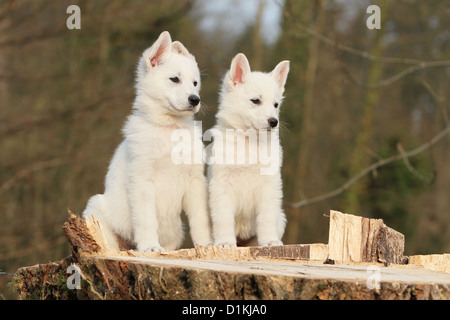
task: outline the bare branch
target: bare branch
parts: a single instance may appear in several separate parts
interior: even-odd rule
[[[445,108],[445,98],[441,95],[436,92],[427,81],[423,80],[422,79],[421,83],[436,101],[442,113],[444,120],[445,125],[448,126],[450,125],[450,122],[448,114],[446,109]]]
[[[369,53],[337,42],[319,33],[313,29],[306,26],[296,20],[292,13],[285,9],[280,2],[276,1],[283,11],[283,13],[291,22],[296,28],[309,35],[314,37],[323,43],[337,50],[355,55],[375,62],[395,64],[408,64],[413,66],[387,79],[383,80],[376,84],[363,84],[359,82],[352,76],[351,76],[354,81],[361,85],[372,89],[382,87],[390,84],[410,74],[422,69],[434,67],[450,66],[450,60],[426,61],[409,58],[385,57],[376,56]]]
[[[415,169],[414,168],[410,162],[408,157],[406,156],[405,151],[400,143],[398,143],[397,146],[397,148],[400,154],[405,165],[410,172],[419,179],[429,184],[434,180],[434,176],[433,178],[427,178],[421,174]]]
[[[25,44],[28,45],[34,42],[48,39],[57,37],[63,34],[63,32],[66,32],[66,29],[63,29],[59,28],[61,29],[56,29],[44,30],[38,33],[24,36],[17,38],[13,38],[0,42],[0,48],[9,47],[13,47],[25,45]]]
[[[81,107],[76,107],[68,109],[57,111],[53,113],[42,116],[38,118],[32,120],[28,120],[18,123],[9,125],[4,128],[0,128],[0,135],[3,136],[14,134],[22,130],[31,126],[38,127],[46,124],[59,118],[66,118],[81,112],[92,110],[103,104],[107,102],[113,101],[116,103],[120,100],[127,100],[131,98],[131,94],[122,94],[124,95],[103,97],[94,102],[85,104]],[[6,119],[2,119],[0,122],[6,123],[10,122]]]
[[[424,61],[414,66],[408,68],[394,75],[377,83],[369,84],[363,83],[357,80],[351,73],[343,62],[341,60],[341,66],[345,72],[350,78],[353,82],[360,86],[364,87],[368,89],[377,89],[386,86],[390,85],[395,82],[415,72],[426,68],[437,67],[441,67],[450,66],[450,60],[441,60],[439,61],[427,61],[429,62]]]
[[[294,208],[298,208],[325,200],[336,196],[342,193],[359,180],[371,172],[378,168],[399,160],[403,160],[414,156],[428,149],[434,145],[447,135],[450,133],[450,126],[448,126],[429,141],[414,149],[410,151],[399,154],[386,159],[383,159],[367,167],[360,172],[337,189],[330,192],[313,198],[307,199],[292,203],[288,203],[288,206]]]
[[[55,239],[53,239],[35,244],[33,246],[29,246],[20,250],[16,250],[13,252],[5,253],[1,253],[0,251],[0,261],[11,260],[9,259],[14,259],[26,256],[36,252],[38,250],[48,250],[51,248],[55,247],[64,243],[68,240],[66,238],[64,235],[60,236],[59,236]]]
[[[283,5],[280,2],[276,1],[277,3],[283,11],[284,16],[299,30],[307,34],[316,38],[325,44],[332,47],[337,50],[355,55],[372,61],[384,63],[407,64],[414,65],[423,63],[423,61],[416,59],[407,58],[387,57],[382,57],[373,55],[365,51],[360,50],[337,42],[302,24],[296,20],[292,13],[285,9]]]
[[[19,180],[35,172],[64,164],[72,161],[72,159],[62,158],[57,158],[55,159],[38,162],[31,165],[20,170],[16,173],[8,180],[0,186],[0,196],[6,192]]]

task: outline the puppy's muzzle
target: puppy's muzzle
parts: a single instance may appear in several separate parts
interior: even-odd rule
[[[189,103],[192,108],[196,107],[200,102],[200,97],[196,95],[190,95],[188,98]]]
[[[275,118],[272,118],[268,119],[269,126],[272,128],[275,128],[278,124],[278,120]]]

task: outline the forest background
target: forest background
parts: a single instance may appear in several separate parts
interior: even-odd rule
[[[88,1],[0,0],[0,273],[0,298],[15,298],[6,285],[18,267],[57,260],[69,256],[70,250],[61,227],[67,216],[67,208],[81,215],[89,196],[103,192],[104,179],[111,156],[122,138],[121,128],[134,100],[134,72],[139,55],[165,30],[170,31],[173,39],[180,40],[195,56],[202,72],[202,101],[207,110],[197,116],[205,130],[214,125],[220,82],[236,52],[246,53],[253,70],[270,71],[280,60],[291,60],[291,67],[280,117],[284,128],[281,133],[284,155],[283,176],[287,227],[283,240],[286,244],[327,242],[329,209],[333,209],[366,217],[384,219],[385,223],[406,236],[406,254],[450,253],[450,89],[450,6],[448,1],[392,0],[369,1],[349,0],[287,0],[283,1],[191,0],[143,1],[100,0]],[[66,25],[68,5],[77,4],[81,10],[81,29],[69,30]],[[365,24],[371,15],[365,11],[373,3],[381,8],[381,29],[369,29]],[[188,235],[184,247],[192,246]]]

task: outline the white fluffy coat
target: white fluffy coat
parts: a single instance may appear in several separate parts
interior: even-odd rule
[[[191,137],[201,137],[201,133],[194,136],[193,114],[199,110],[200,104],[194,105],[189,102],[190,97],[198,97],[200,86],[200,76],[196,60],[179,41],[172,42],[169,32],[163,32],[155,43],[143,53],[137,68],[136,97],[131,115],[127,119],[123,129],[124,139],[116,150],[109,166],[105,181],[105,193],[94,196],[90,199],[83,214],[87,216],[95,216],[102,224],[108,242],[111,247],[118,248],[117,235],[134,243],[138,251],[154,251],[173,250],[179,248],[183,241],[183,229],[180,215],[183,209],[187,214],[193,243],[204,246],[211,245],[210,223],[207,207],[207,189],[203,164],[175,164],[171,158],[173,147],[179,142],[172,142],[172,135],[175,130],[182,129],[191,131]],[[203,145],[201,141],[195,144],[202,149]]]
[[[289,70],[289,61],[280,62],[271,73],[251,72],[247,58],[243,54],[239,54],[232,60],[231,67],[224,78],[220,96],[219,107],[216,124],[212,131],[215,132],[212,153],[217,158],[209,163],[208,175],[209,202],[215,245],[223,247],[233,247],[240,242],[246,243],[256,236],[257,244],[262,246],[269,245],[282,245],[281,239],[284,232],[286,221],[282,206],[282,183],[280,171],[282,153],[279,142],[278,129],[279,108],[283,98],[284,87]],[[235,140],[226,140],[226,131],[231,130],[245,132],[261,132],[269,133],[267,140],[246,138],[245,152],[242,145],[235,145]],[[243,153],[247,157],[245,163],[230,163],[226,161],[218,164],[217,155],[221,157],[226,145],[235,150],[235,160]],[[261,162],[261,150],[271,150],[272,160],[275,164],[270,172],[264,172],[268,165]],[[252,152],[258,154],[257,163],[249,162]],[[215,150],[218,145],[220,150]]]

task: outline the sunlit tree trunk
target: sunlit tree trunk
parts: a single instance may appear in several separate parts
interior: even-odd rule
[[[266,52],[263,41],[262,36],[262,22],[265,9],[266,5],[266,1],[264,0],[259,2],[258,7],[256,18],[253,30],[252,45],[252,56],[251,65],[252,69],[257,70],[262,70],[264,66],[263,67],[264,60],[264,56]]]
[[[350,177],[353,177],[370,164],[373,158],[375,150],[370,149],[373,143],[374,127],[374,113],[379,104],[382,89],[375,88],[366,90],[361,106],[362,110],[354,146],[351,156],[349,167]],[[368,179],[367,177],[353,186],[346,194],[347,205],[346,209],[349,212],[362,213],[363,207],[361,200],[366,198],[368,189]],[[389,12],[389,1],[383,0],[380,4],[382,24],[380,29],[368,30],[369,36],[373,36],[373,44],[370,54],[380,58],[383,54],[383,38],[385,34],[385,21],[387,21],[387,16]],[[377,84],[381,80],[384,64],[378,61],[371,61],[367,73],[367,83],[369,86]]]
[[[284,53],[279,53],[281,59],[291,59],[291,70],[286,91],[289,101],[284,107],[282,118],[289,122],[288,130],[289,134],[282,136],[284,148],[290,152],[286,154],[284,163],[285,187],[285,199],[298,199],[304,197],[304,189],[308,184],[308,171],[312,142],[314,97],[314,92],[316,85],[316,75],[319,64],[319,54],[320,40],[300,31],[295,24],[306,26],[319,32],[323,31],[325,22],[323,8],[323,0],[307,1],[285,1],[284,10],[288,15],[283,22],[281,39],[280,43]],[[286,229],[285,241],[291,243],[298,241],[300,230],[299,225],[301,221],[302,210],[285,208],[289,222]]]

